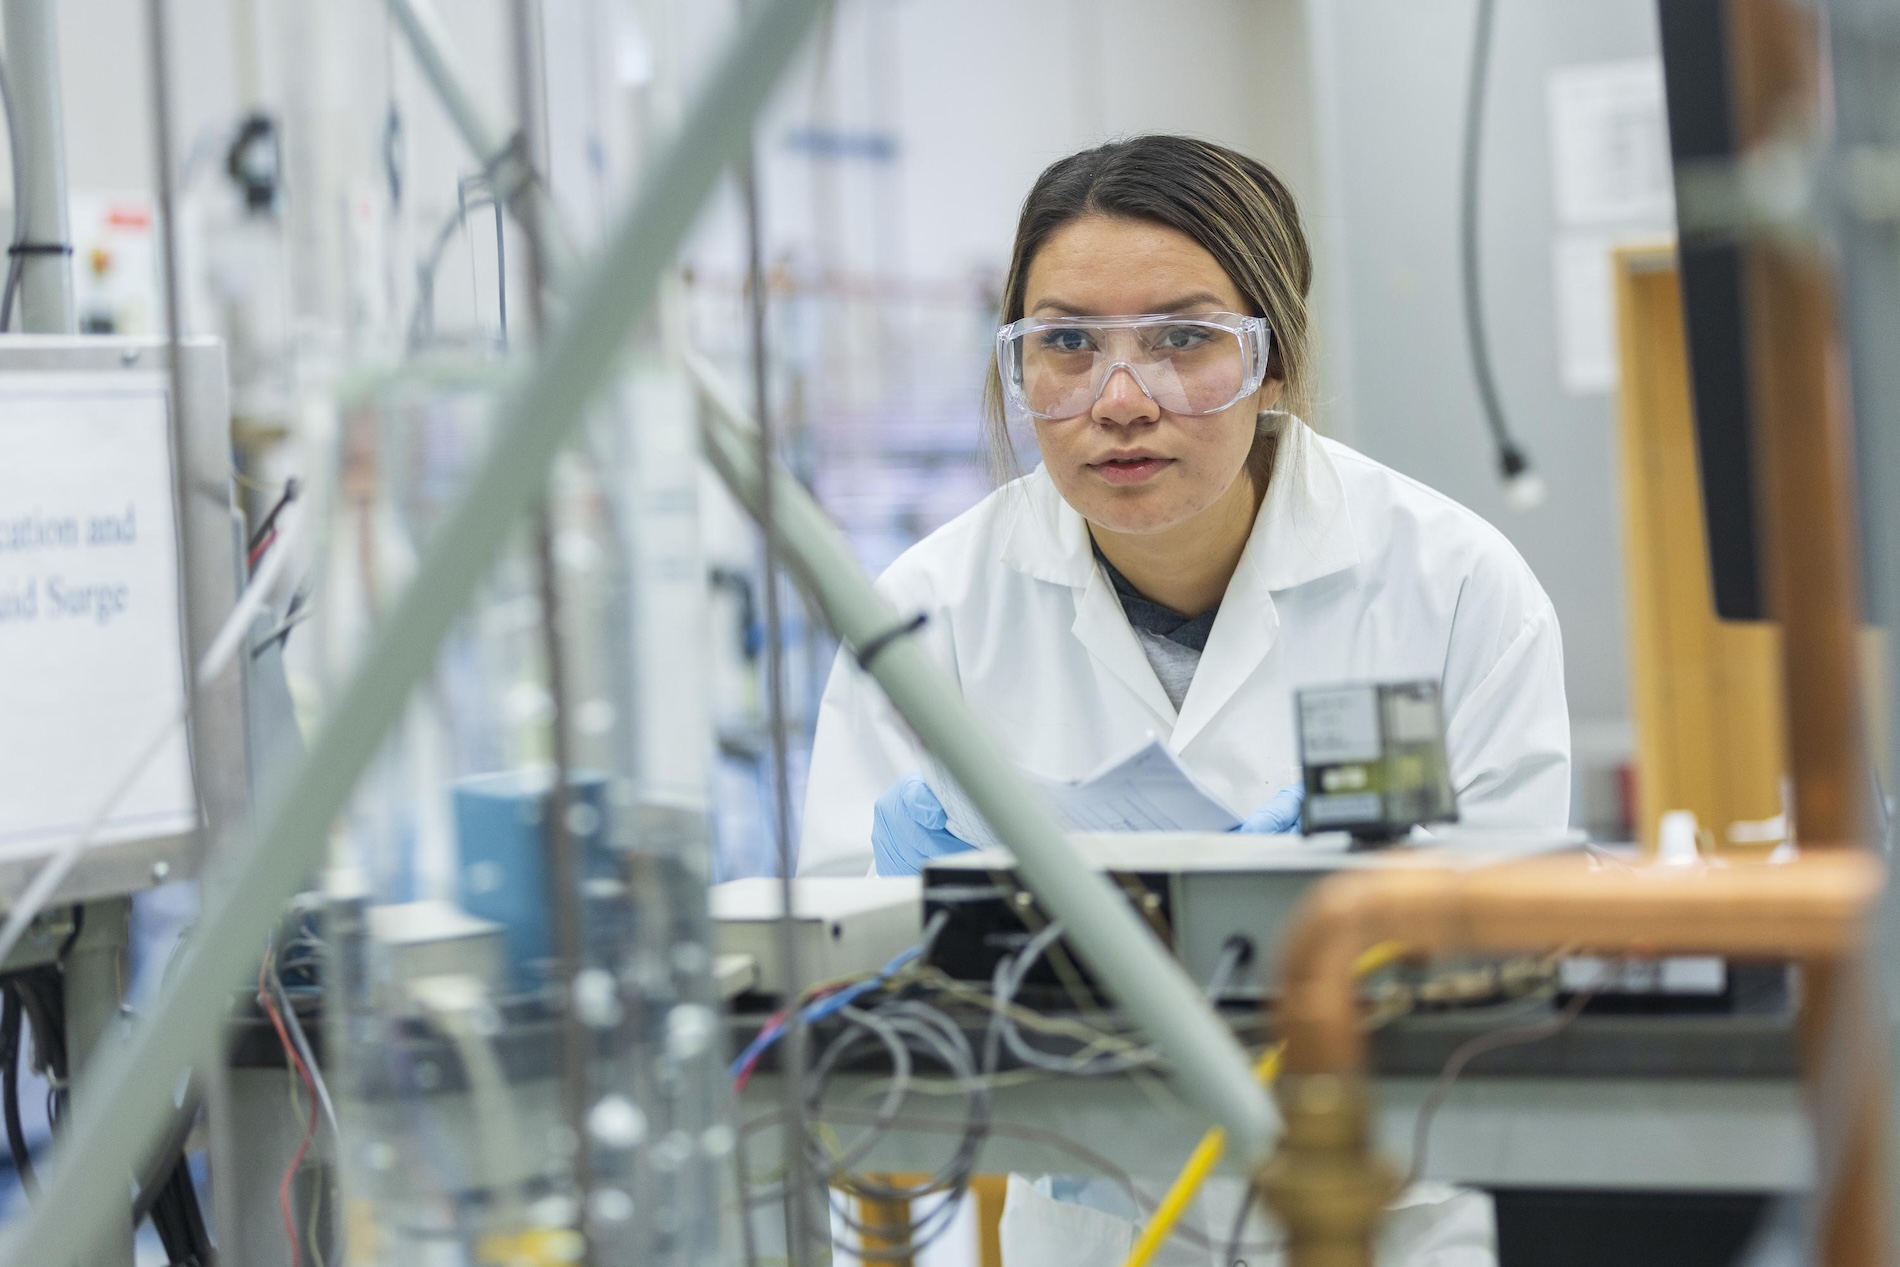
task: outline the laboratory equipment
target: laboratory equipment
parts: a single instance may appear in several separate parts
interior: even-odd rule
[[[189,341],[183,348],[190,414],[180,424],[182,479],[176,475],[162,340],[20,336],[0,340],[0,443],[6,447],[0,481],[0,652],[9,663],[35,667],[0,678],[0,758],[18,780],[0,815],[0,889],[18,895],[41,866],[129,780],[48,902],[127,893],[195,873],[208,835],[200,831],[200,802],[214,831],[242,812],[250,797],[244,682],[249,662],[198,686],[190,720],[204,764],[193,775],[181,725],[190,667],[204,656],[237,597],[239,577],[221,347],[210,340]],[[197,559],[183,592],[181,558]]]
[[[1069,840],[1089,866],[1106,876],[1191,977],[1219,998],[1262,1000],[1276,981],[1285,932],[1295,910],[1314,884],[1334,873],[1415,865],[1422,855],[1356,851],[1351,835],[1336,832],[1314,837],[1176,833],[1107,833],[1073,835]],[[933,946],[930,961],[958,980],[989,982],[1001,958],[1018,953],[1028,940],[1052,922],[1052,915],[1021,879],[1007,853],[976,851],[929,860],[923,876],[924,919],[943,913],[948,919]],[[1473,865],[1575,849],[1579,840],[1565,833],[1451,834],[1441,848]],[[1024,981],[1031,987],[1059,985],[1056,969],[1044,959]]]
[[[1306,792],[1302,810],[1303,829],[1308,832],[1345,831],[1366,842],[1398,839],[1415,826],[1457,820],[1457,809],[1450,782],[1438,683],[1425,681],[1393,684],[1366,684],[1303,688],[1296,693],[1300,747]]]
[[[918,940],[923,922],[920,882],[914,877],[802,878],[794,882],[794,934],[798,940],[797,964],[808,980],[824,982],[873,972]],[[715,945],[721,955],[746,955],[757,964],[754,988],[766,994],[783,994],[788,986],[778,945],[778,923],[784,908],[777,878],[755,877],[714,885],[709,894]]]

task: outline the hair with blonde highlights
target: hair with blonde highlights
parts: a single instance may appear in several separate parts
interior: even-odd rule
[[[1076,219],[1092,215],[1148,221],[1183,232],[1215,258],[1249,306],[1249,314],[1266,318],[1273,337],[1267,374],[1283,383],[1279,409],[1304,416],[1310,406],[1310,357],[1308,299],[1312,276],[1311,255],[1291,192],[1266,166],[1240,153],[1208,141],[1173,135],[1147,135],[1111,142],[1061,159],[1042,172],[1023,204],[1003,295],[1000,323],[1006,325],[1022,318],[1028,272],[1039,249],[1054,232]],[[1009,433],[1001,380],[992,362],[984,393],[992,463],[1000,482],[1019,471]],[[1254,468],[1263,482],[1271,468],[1277,430],[1263,425],[1254,448]]]

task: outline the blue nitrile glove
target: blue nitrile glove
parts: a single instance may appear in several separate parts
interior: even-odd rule
[[[931,857],[972,850],[973,846],[948,831],[946,813],[939,799],[921,777],[912,773],[899,779],[875,803],[872,837],[877,875],[884,876],[917,875]]]
[[[1249,834],[1280,834],[1298,831],[1304,792],[1303,785],[1297,784],[1281,790],[1244,820],[1234,831]]]

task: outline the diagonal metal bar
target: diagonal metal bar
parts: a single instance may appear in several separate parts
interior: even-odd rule
[[[112,1221],[100,1212],[124,1208],[130,1177],[170,1111],[176,1079],[201,1056],[206,1034],[218,1032],[244,972],[284,902],[321,858],[332,823],[434,657],[440,640],[542,488],[550,464],[616,360],[713,185],[737,153],[756,114],[817,16],[823,0],[774,0],[750,21],[712,73],[672,145],[646,174],[634,206],[586,275],[569,317],[527,374],[501,399],[494,441],[463,495],[429,543],[409,586],[323,726],[293,785],[281,790],[229,870],[213,878],[206,912],[171,981],[127,1045],[99,1052],[91,1095],[81,1106],[32,1215],[0,1242],[0,1261],[13,1267],[61,1267],[84,1253],[90,1238]]]
[[[1069,928],[1071,937],[1126,1010],[1167,1056],[1184,1096],[1226,1127],[1239,1155],[1254,1163],[1265,1159],[1278,1133],[1278,1114],[1253,1076],[1247,1055],[1185,974],[1103,877],[1088,868],[936,664],[908,639],[899,637],[872,659],[871,670],[901,714],[968,792],[1002,839],[1010,842],[1029,886]],[[844,641],[861,648],[897,627],[898,616],[878,594],[833,524],[797,481],[775,466],[770,495],[786,564]],[[386,0],[417,57],[478,160],[493,151],[498,128],[474,105],[455,53],[425,0]],[[757,514],[766,484],[759,476],[757,431],[707,364],[689,355],[688,366],[717,415],[705,428],[707,456],[736,496]],[[522,216],[524,228],[539,232],[550,261],[565,254],[560,225],[550,216]],[[562,278],[551,269],[550,284],[559,288]]]

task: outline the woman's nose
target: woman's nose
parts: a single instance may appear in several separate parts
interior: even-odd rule
[[[1114,366],[1104,383],[1091,412],[1097,421],[1119,423],[1156,420],[1159,416],[1159,407],[1142,385],[1131,368],[1126,365]]]

